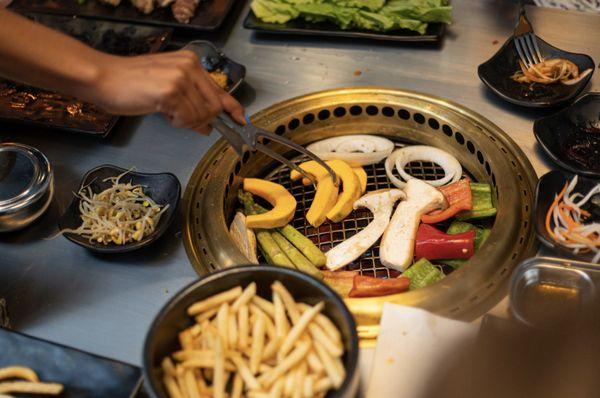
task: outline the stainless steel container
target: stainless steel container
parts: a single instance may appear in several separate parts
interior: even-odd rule
[[[14,143],[0,143],[0,232],[14,231],[25,227],[40,217],[47,209],[52,199],[54,189],[53,184],[53,173],[50,163],[44,154],[32,147],[26,145]]]
[[[578,319],[593,321],[597,316],[597,307],[600,302],[599,292],[600,286],[600,266],[589,263],[564,259],[543,257],[527,259],[519,265],[512,276],[510,287],[510,302],[511,312],[514,318],[530,326],[549,328]]]

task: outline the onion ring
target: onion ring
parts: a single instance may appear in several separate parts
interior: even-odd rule
[[[386,158],[394,150],[394,143],[388,139],[373,135],[347,135],[345,136],[334,137],[315,142],[307,146],[307,149],[315,154],[324,160],[343,160],[353,167],[375,164]]]
[[[417,178],[405,172],[404,167],[409,163],[415,161],[425,161],[435,163],[444,169],[445,175],[443,178],[435,180],[421,180],[435,187],[439,187],[449,183],[458,181],[462,175],[462,167],[456,158],[447,152],[435,147],[420,145],[402,147],[394,152],[385,160],[385,167],[386,173],[393,185],[399,188],[404,188],[406,181]],[[403,180],[394,176],[393,171],[396,168]]]

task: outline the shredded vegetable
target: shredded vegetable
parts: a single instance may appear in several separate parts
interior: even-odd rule
[[[557,82],[569,85],[575,84],[591,73],[591,69],[586,70],[580,74],[579,69],[576,64],[566,59],[561,58],[549,59],[537,64],[532,65],[528,68],[519,60],[521,70],[514,73],[511,78],[520,83],[532,83],[551,84]]]
[[[111,187],[99,193],[94,193],[89,185],[82,187],[76,195],[80,200],[79,208],[82,225],[76,229],[65,229],[60,233],[72,233],[88,238],[90,242],[97,242],[106,245],[111,243],[122,245],[134,241],[140,241],[154,231],[159,222],[161,217],[168,208],[169,204],[162,206],[157,204],[150,197],[145,194],[141,185],[134,185],[129,182],[125,183],[120,181],[129,171],[118,176],[108,178],[102,181],[112,183]]]
[[[600,262],[600,222],[585,223],[591,214],[582,208],[595,195],[600,194],[600,184],[598,184],[585,195],[578,193],[572,193],[577,184],[578,177],[576,175],[570,182],[566,183],[564,187],[561,191],[555,198],[546,215],[545,225],[547,231],[553,239],[562,245],[573,250],[574,254],[586,253],[590,252],[594,254],[592,261],[594,264]]]

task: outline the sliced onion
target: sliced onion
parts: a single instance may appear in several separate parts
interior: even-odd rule
[[[458,181],[462,175],[462,169],[461,165],[456,158],[447,152],[435,147],[429,146],[418,145],[414,146],[409,146],[398,149],[388,156],[385,162],[385,167],[386,173],[393,185],[399,188],[404,188],[406,181],[417,178],[410,175],[404,171],[404,167],[408,164],[414,161],[422,161],[435,163],[444,169],[445,175],[443,178],[435,180],[421,180],[431,185],[437,187],[445,185],[449,183]],[[403,180],[396,177],[393,172],[395,167]]]
[[[578,83],[591,73],[592,73],[592,69],[588,69],[584,71],[577,77],[572,79],[564,80],[562,80],[561,83],[565,85],[573,85]]]
[[[391,140],[381,137],[373,135],[346,135],[322,140],[308,145],[307,149],[315,154],[324,160],[332,160],[336,159],[345,161],[354,167],[375,164],[386,158],[394,150],[394,144]]]

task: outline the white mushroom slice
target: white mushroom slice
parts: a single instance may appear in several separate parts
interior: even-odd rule
[[[411,264],[413,260],[413,255],[417,230],[420,223],[421,216],[437,209],[442,209],[448,206],[443,194],[439,190],[420,180],[416,179],[411,179],[406,183],[406,187],[404,191],[407,199],[398,205],[387,228],[384,232],[380,249],[380,258],[383,265],[387,267],[402,271],[406,270]]]
[[[355,260],[367,250],[381,237],[389,223],[393,208],[395,202],[405,198],[404,192],[397,189],[375,191],[367,194],[358,199],[353,205],[354,209],[363,208],[369,209],[373,214],[373,221],[361,231],[338,245],[326,253],[327,260],[326,265],[329,270],[336,270],[350,263]]]
[[[230,226],[230,230],[229,231],[232,239],[241,252],[242,252],[251,263],[258,264],[259,262],[257,256],[257,244],[255,235],[253,231],[246,227],[246,218],[242,212],[237,212]]]
[[[389,155],[394,150],[394,144],[391,140],[381,137],[373,135],[348,135],[344,136],[334,137],[315,142],[307,146],[307,149],[315,154],[324,160],[332,160],[337,159],[345,161],[353,167],[375,164],[381,161]]]

